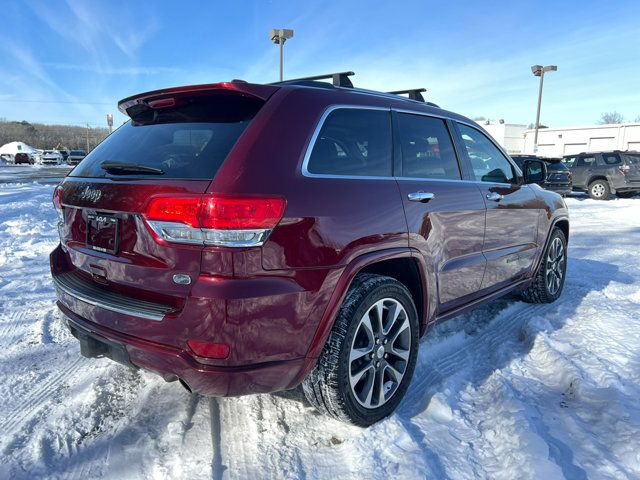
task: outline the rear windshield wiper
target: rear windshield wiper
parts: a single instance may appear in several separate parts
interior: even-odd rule
[[[145,173],[157,175],[163,175],[165,172],[161,169],[153,167],[132,163],[121,162],[105,161],[100,164],[101,168],[109,173],[116,174],[126,174]]]

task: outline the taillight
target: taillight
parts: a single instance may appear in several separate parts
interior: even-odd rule
[[[154,196],[149,202],[144,216],[150,226],[159,237],[169,242],[238,247],[261,246],[282,217],[287,202],[282,197],[264,196],[199,195]]]
[[[63,219],[63,208],[62,201],[63,193],[63,189],[61,186],[57,186],[54,190],[53,195],[52,202],[58,214],[60,221],[64,220]]]
[[[621,174],[626,176],[629,172],[630,171],[630,167],[627,165],[622,165],[624,166],[619,166],[618,169]]]

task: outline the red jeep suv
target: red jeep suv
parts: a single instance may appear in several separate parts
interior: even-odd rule
[[[553,302],[563,290],[567,260],[568,210],[561,197],[536,185],[546,174],[543,161],[527,161],[522,172],[484,130],[471,120],[423,101],[418,90],[388,93],[353,88],[347,73],[331,75],[332,84],[315,77],[265,85],[238,81],[158,90],[123,99],[118,107],[131,118],[88,155],[55,190],[53,201],[59,216],[60,244],[49,258],[60,307],[85,357],[107,357],[133,367],[155,371],[168,381],[177,380],[190,391],[212,396],[229,396],[285,390],[301,386],[307,398],[320,412],[365,427],[392,413],[406,392],[416,364],[419,340],[431,324],[517,289],[528,302]]]

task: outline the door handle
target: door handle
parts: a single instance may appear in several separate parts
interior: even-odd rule
[[[504,196],[498,193],[493,192],[486,194],[486,197],[488,200],[497,202],[501,201],[504,197]]]
[[[409,201],[425,203],[429,201],[435,197],[435,194],[427,192],[423,192],[421,191],[419,192],[409,193],[408,195],[408,199]]]

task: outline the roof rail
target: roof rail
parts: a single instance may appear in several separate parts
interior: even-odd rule
[[[386,92],[392,94],[408,94],[409,98],[410,99],[422,102],[426,102],[421,92],[427,92],[426,88],[416,88],[414,89],[402,90]]]
[[[356,74],[350,70],[345,72],[340,72],[314,76],[304,77],[292,79],[288,79],[278,83],[292,83],[304,81],[309,81],[331,79],[334,86],[353,88],[353,84],[348,77]]]

